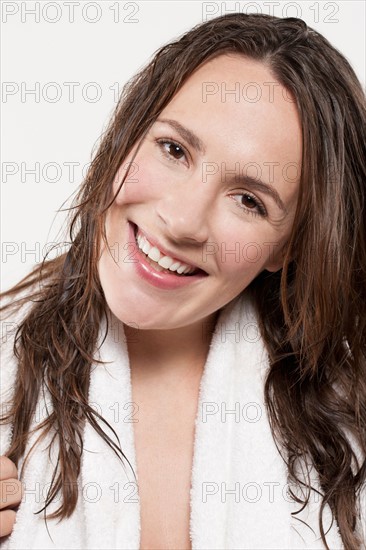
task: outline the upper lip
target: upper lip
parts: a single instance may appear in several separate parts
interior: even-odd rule
[[[170,257],[174,260],[178,261],[187,265],[195,268],[206,273],[201,267],[194,263],[190,260],[181,256],[179,257],[173,252],[169,251],[166,247],[163,246],[152,236],[138,225],[131,222],[134,227],[135,235],[139,232],[146,237],[147,240],[154,246],[159,249],[159,251],[165,255]]]

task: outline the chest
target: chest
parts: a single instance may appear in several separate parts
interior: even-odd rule
[[[172,387],[169,383],[154,384],[132,377],[132,397],[138,408],[138,422],[134,423],[134,434],[141,517],[140,550],[155,548],[170,550],[177,549],[190,550],[191,544],[189,535],[190,515],[190,493],[195,431],[200,377],[186,385]]]

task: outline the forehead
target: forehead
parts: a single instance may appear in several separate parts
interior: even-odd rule
[[[279,174],[273,178],[278,181],[285,166],[291,163],[296,166],[300,174],[302,148],[301,125],[295,101],[286,88],[279,83],[268,66],[263,63],[250,59],[238,54],[225,54],[206,62],[193,73],[163,111],[162,118],[175,118],[190,129],[204,142],[208,155],[212,155],[224,162],[256,163],[268,167],[268,163],[278,163]],[[295,168],[293,166],[292,181]]]

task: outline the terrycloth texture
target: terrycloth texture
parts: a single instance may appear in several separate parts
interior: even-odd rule
[[[312,497],[310,507],[295,517],[290,514],[302,507],[291,501],[286,492],[287,484],[286,467],[273,441],[263,400],[263,386],[268,360],[259,332],[254,311],[248,299],[243,297],[234,300],[221,311],[211,343],[201,382],[197,416],[192,474],[190,532],[193,550],[248,549],[302,549],[321,550],[325,548],[320,537],[318,523],[319,498]],[[47,448],[51,435],[37,447],[25,471],[25,494],[18,510],[16,523],[12,533],[2,544],[2,549],[120,549],[139,550],[140,534],[140,510],[136,483],[128,463],[122,464],[107,445],[88,424],[85,429],[82,471],[79,481],[80,493],[76,511],[70,518],[59,523],[55,520],[47,520],[48,534],[42,514],[32,515],[42,508],[56,460],[56,448],[49,459]],[[100,359],[111,362],[106,366],[95,364],[92,369],[89,400],[117,432],[123,451],[137,475],[133,423],[138,418],[132,400],[130,369],[125,336],[110,330],[100,350]],[[12,338],[8,337],[1,372],[2,400],[11,397],[17,362],[11,352]],[[326,537],[331,550],[344,550],[335,523]],[[5,454],[10,442],[11,426],[1,426],[1,454]],[[41,422],[46,412],[45,403],[51,403],[46,393],[40,399],[35,421]],[[330,526],[330,512],[326,507],[325,528]],[[57,508],[59,501],[48,508],[49,513]],[[102,326],[100,334],[101,339],[106,326]],[[113,439],[113,434],[101,423]]]

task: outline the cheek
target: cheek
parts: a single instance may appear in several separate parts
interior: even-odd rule
[[[148,201],[157,197],[159,192],[161,195],[161,188],[164,181],[159,171],[159,167],[153,162],[145,162],[141,160],[135,159],[131,166],[130,170],[116,198],[115,204],[119,206],[144,202]],[[124,166],[120,168],[117,174],[113,185],[114,193],[118,190],[119,185],[126,172],[126,162]]]
[[[254,231],[252,235],[247,234],[247,240],[243,241],[227,240],[226,242],[222,242],[217,251],[219,259],[221,271],[227,277],[233,280],[241,280],[244,278],[254,276],[260,272],[269,259],[271,252],[271,248],[265,238],[261,243],[259,239],[254,237]],[[257,235],[257,230],[255,233]]]

